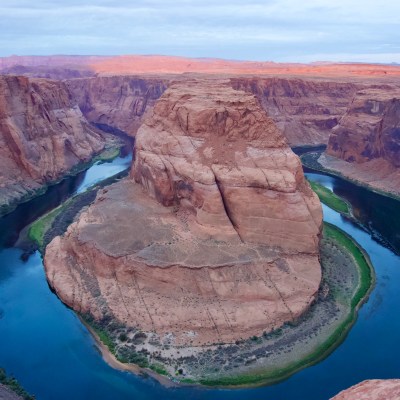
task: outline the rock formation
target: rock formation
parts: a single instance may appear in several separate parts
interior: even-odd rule
[[[99,320],[107,316],[152,335],[154,341],[167,339],[173,345],[202,345],[220,342],[227,343],[271,330],[302,315],[314,300],[320,284],[319,244],[322,216],[319,200],[305,181],[300,161],[289,148],[284,137],[270,118],[263,112],[253,95],[232,89],[229,82],[192,81],[175,83],[167,89],[137,133],[135,162],[129,178],[100,191],[96,200],[69,228],[64,236],[55,238],[46,249],[45,264],[48,281],[63,301],[77,311],[90,314]]]
[[[256,95],[265,111],[274,121],[287,138],[290,145],[305,145],[326,144],[331,130],[345,113],[355,92],[360,85],[330,81],[313,81],[295,78],[250,78],[242,77],[230,79],[231,83],[235,89],[247,91]],[[73,94],[86,118],[91,122],[113,126],[134,136],[144,117],[145,113],[153,107],[155,102],[175,78],[170,77],[156,78],[147,76],[112,76],[86,79],[75,79],[67,81],[67,85]],[[178,79],[185,81],[184,77]]]
[[[334,170],[352,179],[366,183],[374,188],[380,189],[400,195],[400,89],[388,86],[380,89],[372,88],[358,91],[349,109],[340,121],[339,125],[333,129],[326,153],[318,161],[324,166]]]
[[[316,80],[293,78],[248,78],[242,77],[230,79],[234,88],[248,91],[256,95],[267,114],[274,120],[278,127],[284,134],[291,146],[327,144],[331,131],[346,112],[357,89],[361,84],[350,83],[331,80]]]
[[[84,115],[90,122],[115,128],[134,136],[147,110],[151,109],[156,101],[166,89],[168,80],[148,77],[115,76],[113,77],[99,77],[87,79],[77,79],[66,81],[69,89],[78,103]]]
[[[41,80],[30,80],[24,77],[8,76],[1,76],[0,81],[0,163],[2,172],[0,178],[0,213],[46,183],[56,180],[61,177],[79,163],[87,161],[104,147],[104,138],[92,128],[83,116],[78,106],[74,104],[65,85],[60,82]]]
[[[398,400],[400,397],[400,380],[396,379],[391,380],[367,380],[360,383],[350,388],[339,393],[339,394],[332,398],[332,400]]]

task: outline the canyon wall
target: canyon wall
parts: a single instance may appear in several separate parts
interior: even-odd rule
[[[12,76],[0,76],[0,163],[2,172],[0,178],[0,210],[5,211],[11,205],[19,201],[48,182],[56,180],[63,176],[79,163],[89,161],[92,156],[104,147],[104,138],[95,130],[89,124],[82,114],[79,108],[72,99],[65,85],[61,82],[43,80]]]
[[[273,120],[284,134],[292,146],[326,144],[332,129],[347,110],[354,94],[360,85],[329,81],[312,81],[295,78],[249,78],[244,77],[230,79],[233,87],[238,90],[244,90],[257,96],[262,107]],[[156,101],[170,84],[176,81],[184,81],[191,78],[165,76],[161,78],[138,76],[111,76],[86,79],[76,79],[67,81],[67,85],[77,100],[83,113],[91,122],[110,125],[128,133],[134,136],[147,110],[151,109]]]
[[[338,123],[347,110],[357,89],[361,84],[323,80],[311,80],[295,78],[246,78],[232,78],[231,81],[234,88],[248,91],[256,95],[265,111],[272,118],[288,140],[291,146],[327,144],[331,131]]]
[[[56,237],[47,247],[44,261],[48,280],[61,299],[76,311],[94,316],[98,321],[111,317],[129,327],[147,333],[150,351],[159,352],[163,343],[188,347],[219,343],[229,343],[273,330],[288,321],[294,321],[307,310],[316,297],[320,285],[319,240],[322,223],[322,212],[320,202],[305,180],[300,161],[289,148],[283,135],[261,108],[253,95],[232,89],[228,81],[189,81],[172,84],[156,103],[154,108],[138,131],[136,138],[136,157],[130,179],[125,179],[102,190],[95,201],[61,237]]]
[[[319,160],[322,165],[341,173],[345,176],[369,185],[373,188],[383,190],[400,195],[400,88],[391,86],[375,88],[368,88],[357,92],[348,110],[340,121],[339,125],[333,129],[331,134],[326,152]]]
[[[134,136],[141,123],[146,111],[153,107],[155,102],[161,95],[167,87],[168,79],[125,76],[112,76],[110,77],[99,77],[87,79],[76,79],[66,81],[67,86],[78,103],[80,108],[85,116],[89,121],[97,124],[101,124],[118,129],[132,136]]]

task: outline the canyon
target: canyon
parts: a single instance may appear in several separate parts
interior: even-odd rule
[[[0,212],[6,213],[19,202],[33,196],[48,184],[57,181],[83,163],[87,163],[105,147],[107,139],[104,131],[116,134],[125,133],[136,139],[135,157],[129,177],[100,191],[94,203],[83,211],[63,236],[56,237],[46,249],[45,264],[48,281],[59,297],[82,316],[100,322],[111,320],[128,328],[128,340],[143,340],[154,355],[161,347],[194,348],[230,344],[272,332],[302,317],[318,297],[321,282],[320,249],[322,214],[319,201],[305,180],[300,161],[288,147],[328,145],[318,160],[322,167],[358,183],[400,197],[400,88],[398,67],[365,65],[303,65],[264,63],[233,63],[221,60],[196,60],[156,57],[132,58],[128,57],[46,58],[47,67],[36,57],[16,58],[0,62],[3,74],[0,78]],[[362,383],[348,391],[376,396],[396,393],[397,387]]]
[[[68,229],[65,235],[54,239],[47,248],[44,261],[49,282],[63,301],[78,312],[92,315],[98,321],[108,316],[151,337],[152,341],[167,342],[174,346],[195,346],[219,343],[229,343],[278,328],[287,321],[293,321],[305,312],[314,300],[320,284],[319,244],[322,216],[319,200],[305,181],[300,161],[289,148],[285,139],[272,120],[266,116],[254,96],[231,88],[229,81],[213,82],[199,80],[173,84],[162,95],[136,134],[135,159],[129,180],[124,180],[103,190],[92,205]]]
[[[348,110],[341,119],[339,124],[333,129],[329,139],[327,150],[318,160],[321,165],[351,179],[368,185],[373,188],[400,196],[400,88],[390,86],[377,89],[373,88],[362,90],[357,92]]]
[[[64,176],[73,168],[81,163],[90,161],[93,156],[104,148],[105,140],[102,134],[92,127],[82,114],[81,110],[72,99],[64,83],[53,81],[32,79],[24,77],[2,76],[0,80],[0,162],[2,173],[0,177],[0,213],[8,211],[19,202],[32,196],[46,184],[58,180]]]

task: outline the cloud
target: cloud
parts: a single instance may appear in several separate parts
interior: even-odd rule
[[[324,0],[250,0],[245,3],[241,0],[200,1],[188,0],[121,0],[117,2],[113,0],[40,0],[2,0],[0,6],[0,55],[19,54],[115,54],[122,53],[167,54],[203,57],[224,57],[233,59],[276,60],[302,59],[311,61],[319,54],[324,55],[325,59],[333,60],[346,55],[352,58],[371,56],[371,61],[386,61],[391,53],[396,59],[398,51],[395,47],[400,41],[400,32],[398,28],[398,16],[400,12],[400,2],[392,0],[386,0],[384,8],[380,2],[368,0],[337,0],[333,2]]]

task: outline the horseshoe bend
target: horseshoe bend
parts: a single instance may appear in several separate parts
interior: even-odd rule
[[[90,315],[96,320],[111,318],[126,326],[135,328],[161,342],[167,340],[171,346],[198,346],[233,342],[274,330],[302,315],[314,301],[321,282],[321,269],[319,261],[319,244],[322,225],[322,210],[319,200],[305,180],[299,158],[292,152],[282,134],[261,108],[253,95],[234,89],[225,81],[191,81],[172,84],[157,102],[153,110],[136,134],[135,160],[129,177],[100,191],[95,202],[80,215],[63,236],[56,237],[46,249],[45,260],[46,273],[50,284],[65,303],[81,314]]]

